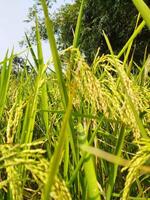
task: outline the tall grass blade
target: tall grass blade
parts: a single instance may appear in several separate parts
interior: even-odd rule
[[[85,0],[82,0],[79,13],[77,22],[75,32],[73,43],[73,47],[76,48],[78,47],[80,35],[81,23],[83,14],[84,4]]]
[[[41,74],[39,73],[38,73],[33,83],[33,88],[31,88],[35,91],[31,91],[29,100],[28,101],[26,107],[25,116],[24,116],[22,132],[21,137],[21,143],[27,143],[32,142],[33,135],[33,131],[35,123],[35,119],[37,111],[37,107],[38,103],[39,95],[41,88],[41,87],[43,83],[43,78]]]
[[[133,41],[142,30],[143,29],[145,25],[145,21],[142,21],[140,24],[133,33],[129,39],[119,53],[117,57],[118,58],[120,58],[126,50],[130,44],[130,43],[134,42]]]
[[[107,160],[109,162],[114,163],[118,165],[127,167],[129,165],[130,161],[122,158],[118,156],[112,154],[97,148],[85,145],[81,146],[81,149],[84,151],[88,152],[88,153],[96,156],[103,159]],[[150,167],[146,165],[142,165],[140,168],[141,172],[141,174],[146,173],[150,173]]]
[[[137,9],[140,13],[146,23],[146,24],[148,27],[149,29],[150,27],[150,9],[149,8],[143,0],[132,0]]]
[[[25,38],[26,36],[27,43],[29,47],[31,54],[36,66],[38,66],[38,61],[34,52],[33,47],[32,49],[32,44],[31,44],[27,34],[25,32]]]
[[[38,66],[39,72],[37,73],[40,73],[44,80],[45,81],[46,77],[46,75],[44,71],[44,60],[43,56],[42,47],[41,41],[40,34],[38,26],[38,19],[36,15],[36,35],[37,45],[38,61]],[[42,88],[41,87],[40,103],[41,101],[40,105],[41,107],[40,109],[44,110],[48,110],[48,101],[47,88],[46,81],[45,83],[44,81]],[[48,133],[48,123],[49,125],[48,113],[46,112],[42,112],[42,116],[44,123],[46,132]]]
[[[67,90],[65,86],[62,70],[61,65],[61,63],[58,52],[54,35],[53,26],[53,24],[48,14],[48,9],[45,0],[41,0],[41,2],[45,18],[45,23],[47,31],[49,43],[53,59],[55,69],[58,83],[59,88],[63,103],[64,107],[65,110],[66,108],[68,103],[68,99]],[[76,161],[76,155],[74,139],[72,132],[72,127],[70,121],[68,127],[68,131],[69,133],[71,146],[74,158],[75,163]]]
[[[8,58],[8,52],[7,52],[2,66],[0,70],[1,70],[0,77],[0,119],[1,119],[3,112],[4,107],[5,105],[7,94],[10,78],[11,73],[12,69],[12,64],[14,56],[13,53],[13,50],[9,59]]]
[[[135,40],[132,40],[129,45],[125,54],[123,64],[124,68],[126,66],[127,62],[128,59],[131,51],[131,46],[132,48],[133,42]],[[135,30],[137,29],[140,18],[140,14],[138,14],[137,20],[136,23],[134,31]],[[130,66],[127,67],[129,68],[125,70],[129,73],[127,74],[130,74],[130,69],[131,71]],[[134,53],[134,49],[131,57],[131,61],[132,63],[132,58]]]
[[[150,56],[149,54],[141,70],[141,81],[140,79],[141,83],[142,86],[146,85],[146,84],[149,79],[148,73],[150,72]]]
[[[41,88],[41,93],[40,98],[39,109],[44,110],[48,110],[48,98],[47,89],[47,85],[46,78],[47,80],[45,69],[43,53],[42,48],[41,39],[38,24],[38,19],[36,14],[35,13],[36,23],[35,21],[36,27],[36,39],[37,45],[38,61],[38,67],[37,65],[38,72],[43,80],[44,82]],[[42,112],[40,113],[43,124],[44,122],[46,136],[48,141],[47,145],[47,151],[50,159],[50,145],[49,147],[48,143],[50,143],[48,134],[49,128],[49,121],[48,112]]]
[[[49,43],[51,50],[52,55],[55,69],[58,81],[58,86],[59,84],[60,91],[62,98],[63,103],[66,108],[68,101],[67,93],[64,82],[62,70],[61,65],[61,63],[57,49],[54,35],[53,26],[53,25],[48,13],[48,9],[46,3],[46,1],[45,0],[41,0],[41,2],[43,9],[45,17],[45,23],[47,31]]]
[[[112,164],[114,165],[111,165],[109,176],[108,187],[106,193],[106,200],[110,200],[112,195],[113,190],[115,183],[117,175],[118,165],[116,164]],[[119,132],[120,132],[118,138],[117,143],[116,145],[114,154],[120,157],[124,142],[125,133],[125,129],[124,126],[122,126]]]
[[[58,144],[55,149],[54,154],[50,162],[49,168],[48,171],[46,183],[44,187],[44,189],[42,195],[42,200],[49,200],[49,198],[50,192],[54,183],[55,177],[57,173],[62,157],[63,156],[64,146],[67,136],[66,132],[67,128],[67,127],[71,113],[72,107],[72,99],[73,97],[71,95],[69,103],[67,107],[66,112],[64,116],[64,117],[61,129],[58,141]]]

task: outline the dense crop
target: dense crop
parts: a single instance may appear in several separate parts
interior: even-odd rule
[[[24,63],[24,67],[14,73],[13,68],[13,60],[15,56],[13,50],[10,58],[7,53],[0,65],[0,150],[0,199],[17,200],[27,199],[28,200],[44,200],[55,199],[59,200],[81,199],[86,200],[91,199],[96,200],[107,199],[105,200],[116,199],[149,199],[150,193],[149,182],[150,166],[149,168],[150,152],[150,81],[149,77],[150,67],[150,59],[146,50],[142,65],[138,66],[134,61],[134,52],[131,52],[131,47],[134,40],[146,24],[150,26],[149,22],[150,10],[142,0],[133,0],[134,4],[140,12],[144,20],[139,24],[139,17],[134,31],[128,41],[120,51],[118,55],[115,55],[112,48],[106,33],[103,33],[110,54],[99,56],[98,51],[90,67],[79,50],[79,42],[81,23],[84,4],[84,0],[82,0],[73,42],[72,46],[58,53],[53,30],[53,25],[49,16],[45,0],[41,0],[41,4],[45,15],[45,21],[52,57],[46,64],[44,61],[37,17],[35,13],[37,51],[37,56],[27,35],[26,36],[27,42],[34,61],[34,66],[28,59]],[[55,71],[49,70],[49,65],[54,67]],[[30,65],[30,71],[26,67]],[[124,55],[122,60],[119,58]]]

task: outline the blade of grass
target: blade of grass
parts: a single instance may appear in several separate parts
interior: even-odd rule
[[[82,18],[83,14],[84,4],[85,0],[82,0],[79,13],[77,22],[75,32],[73,43],[73,47],[76,48],[78,47],[80,35],[81,25]]]
[[[30,97],[28,101],[26,102],[26,106],[25,115],[23,119],[23,122],[21,136],[20,142],[21,144],[26,143],[24,144],[31,143],[33,139],[33,132],[35,124],[35,120],[37,111],[37,108],[39,97],[40,92],[42,84],[43,84],[43,78],[41,74],[39,73],[38,73],[34,80],[33,85],[34,88],[30,88],[34,90],[32,91],[31,89],[30,96]],[[24,167],[20,167],[19,169],[21,174],[22,174],[23,180],[26,180],[26,171]],[[24,181],[23,186],[25,183]]]
[[[148,27],[149,29],[150,27],[150,9],[149,8],[143,0],[132,0],[137,9],[140,13],[146,23],[146,24]]]
[[[57,75],[58,83],[60,90],[60,94],[61,92],[62,100],[65,108],[67,105],[68,101],[67,92],[66,90],[64,81],[63,76],[61,65],[60,59],[59,56],[56,45],[54,34],[52,21],[51,20],[48,13],[48,9],[46,3],[46,1],[45,0],[41,0],[41,2],[43,9],[45,17],[45,23],[47,31],[49,43],[50,45],[52,55],[55,69]]]
[[[129,56],[131,51],[132,43],[133,45],[133,40],[132,40],[129,45],[125,54],[124,60],[123,63],[124,68],[125,67]],[[138,14],[137,20],[136,23],[134,31],[135,30],[137,29],[140,18],[140,14]],[[130,72],[130,68],[129,67],[126,71],[127,71],[129,75]],[[132,58],[131,57],[131,59],[132,59]]]
[[[108,161],[109,162],[114,163],[121,166],[128,166],[130,162],[129,160],[124,159],[120,157],[107,152],[97,148],[85,145],[84,145],[80,147],[82,150],[87,152],[98,157]],[[150,167],[145,165],[144,165],[140,168],[141,170],[142,175],[144,173],[150,173]]]
[[[43,84],[43,73],[39,70],[36,76],[33,84],[34,86],[34,92],[32,92],[30,98],[27,103],[25,115],[23,125],[21,137],[21,143],[25,143],[32,142],[33,135],[33,131],[35,122],[35,119],[37,111],[37,107],[39,95],[40,89],[41,91],[41,87]],[[38,64],[38,60],[36,58],[36,60]],[[35,55],[33,50],[32,54],[33,53]]]
[[[37,65],[38,72],[43,80],[44,81],[46,81],[46,75],[45,71],[44,60],[42,48],[41,39],[38,24],[38,19],[36,13],[35,14],[36,22],[35,20],[36,28],[36,39],[37,45],[38,61],[38,67]],[[41,110],[47,110],[48,108],[48,101],[47,86],[46,82],[44,82],[41,88],[40,103],[39,105]],[[49,132],[49,117],[47,112],[42,112],[41,115],[42,121],[44,124],[45,128],[46,136],[48,140],[48,142],[46,144],[49,160],[50,158],[50,145],[48,130]]]
[[[13,53],[13,49],[10,57],[8,61],[8,51],[6,54],[3,64],[1,71],[0,78],[0,119],[1,119],[3,112],[4,107],[5,105],[7,94],[10,78],[11,73],[12,69],[12,65],[14,56]]]
[[[48,8],[45,0],[41,0],[41,3],[43,10],[45,18],[45,23],[47,31],[49,43],[53,59],[55,69],[58,83],[59,89],[62,99],[64,107],[65,110],[66,108],[68,103],[68,99],[67,90],[65,86],[65,84],[62,71],[61,64],[58,52],[54,35],[53,26],[53,24],[49,16],[48,12]],[[74,137],[72,132],[73,128],[72,129],[71,121],[70,121],[68,126],[68,130],[70,139],[71,148],[72,150],[75,163],[77,162],[75,147]]]
[[[3,87],[3,83],[5,79],[5,75],[7,68],[8,55],[8,51],[7,50],[4,60],[2,64],[4,65],[1,67],[0,81],[0,91],[2,91]]]
[[[38,66],[38,61],[35,54],[29,39],[26,33],[25,34],[25,35],[27,42],[28,45],[32,56],[36,66]]]
[[[108,187],[106,193],[106,200],[110,200],[112,195],[113,190],[117,175],[118,166],[117,164],[113,164],[112,166],[111,164],[111,167],[109,175]],[[123,145],[124,144],[125,130],[124,126],[122,125],[120,132],[119,130],[119,135],[116,145],[114,154],[120,157]]]
[[[133,41],[142,30],[143,29],[145,25],[145,21],[142,21],[135,31],[133,33],[129,39],[119,53],[117,57],[118,58],[120,58],[126,50],[128,48],[129,44],[133,42]]]
[[[36,36],[37,46],[38,60],[39,72],[45,81],[46,77],[46,75],[43,70],[44,68],[44,61],[42,47],[41,41],[40,34],[38,26],[38,19],[36,15]],[[47,88],[46,83],[44,83],[41,89],[42,95],[41,93],[40,99],[41,105],[40,103],[41,108],[39,109],[46,110],[48,109],[48,101]],[[49,124],[48,113],[43,111],[42,116],[44,123],[47,134],[48,132],[48,122]]]
[[[72,99],[73,97],[71,95],[69,103],[67,107],[66,112],[64,116],[64,117],[61,129],[58,141],[58,144],[55,149],[54,154],[51,161],[50,162],[49,168],[47,174],[47,178],[46,183],[43,190],[42,195],[42,200],[49,200],[49,195],[52,188],[53,182],[54,184],[55,177],[57,173],[62,157],[64,148],[64,146],[67,136],[66,132],[67,128],[67,127],[71,113],[72,107]]]

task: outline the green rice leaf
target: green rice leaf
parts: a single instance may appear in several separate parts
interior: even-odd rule
[[[149,29],[150,27],[150,10],[146,4],[143,0],[132,0],[137,9],[140,13],[146,23],[148,27]]]

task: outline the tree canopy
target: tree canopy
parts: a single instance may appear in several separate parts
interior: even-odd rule
[[[136,24],[138,13],[133,4],[131,0],[95,0],[88,0],[85,4],[80,41],[80,48],[87,58],[88,62],[92,62],[93,58],[97,50],[100,46],[100,53],[107,53],[108,49],[105,42],[102,31],[104,30],[109,38],[113,48],[115,52],[118,52],[123,46],[129,38],[133,32]],[[67,4],[61,7],[58,11],[53,17],[55,31],[60,49],[65,48],[71,45],[73,39],[73,35],[75,28],[77,18],[80,5],[80,0],[75,0],[73,4]],[[143,56],[146,46],[149,52],[150,48],[150,31],[145,27],[141,33],[137,38],[133,48],[136,44],[135,58],[139,60],[143,58]],[[41,35],[44,40],[48,39],[47,38],[44,22],[42,17],[40,15],[40,25]],[[31,8],[28,17],[30,22],[33,20],[32,15],[33,11]],[[34,27],[33,26],[30,33],[30,37],[34,42],[34,37],[33,33]],[[50,3],[53,1],[47,1]],[[38,13],[40,11],[37,9]]]

